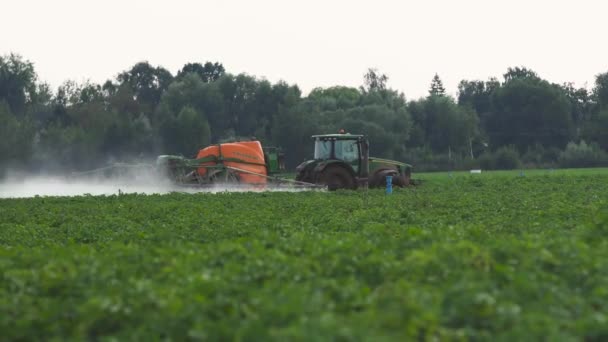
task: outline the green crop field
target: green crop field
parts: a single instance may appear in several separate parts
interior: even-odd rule
[[[349,192],[299,192],[91,196],[0,200],[0,340],[77,340],[115,338],[122,340],[362,340],[501,340],[595,341],[608,340],[608,171],[597,169],[577,171],[548,170],[483,173],[478,175],[438,173],[416,175],[424,182],[415,188],[397,189],[388,197],[382,190]]]

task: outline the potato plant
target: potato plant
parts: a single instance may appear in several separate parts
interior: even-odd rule
[[[416,188],[398,189],[389,197],[382,190],[284,193],[244,193],[46,197],[0,200],[0,330],[4,340],[97,339],[142,340],[406,340],[608,340],[608,207],[608,172],[593,173],[541,173],[524,176],[495,174],[431,177]]]

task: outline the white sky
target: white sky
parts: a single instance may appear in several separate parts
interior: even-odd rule
[[[315,87],[336,85],[359,86],[368,67],[375,67],[389,76],[389,86],[403,92],[410,99],[426,95],[432,77],[437,71],[449,93],[455,94],[460,79],[486,79],[491,76],[501,77],[509,66],[527,66],[552,82],[561,83],[572,80],[578,86],[592,86],[595,74],[608,71],[608,29],[605,22],[608,2],[600,0],[563,1],[559,0],[484,0],[435,1],[279,0],[256,1],[250,0],[174,0],[170,1],[144,0],[0,0],[0,54],[17,53],[34,62],[39,78],[55,87],[68,79],[101,83],[142,60],[165,67],[174,74],[187,62],[220,61],[230,73],[245,72],[274,82],[280,80],[298,84],[305,93]]]

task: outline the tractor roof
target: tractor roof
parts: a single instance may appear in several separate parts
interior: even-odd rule
[[[345,134],[331,134],[317,135],[313,135],[312,138],[317,139],[317,138],[322,139],[326,139],[347,140],[351,140],[363,138],[365,137],[364,135],[352,134],[347,133]]]

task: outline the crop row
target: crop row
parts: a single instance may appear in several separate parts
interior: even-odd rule
[[[0,329],[6,339],[92,339],[109,336],[121,339],[285,339],[300,340],[323,339],[494,339],[605,340],[608,336],[608,263],[606,203],[608,199],[608,175],[542,175],[531,177],[458,177],[432,181],[415,188],[397,189],[391,197],[378,190],[351,192],[249,193],[94,196],[0,200]]]

